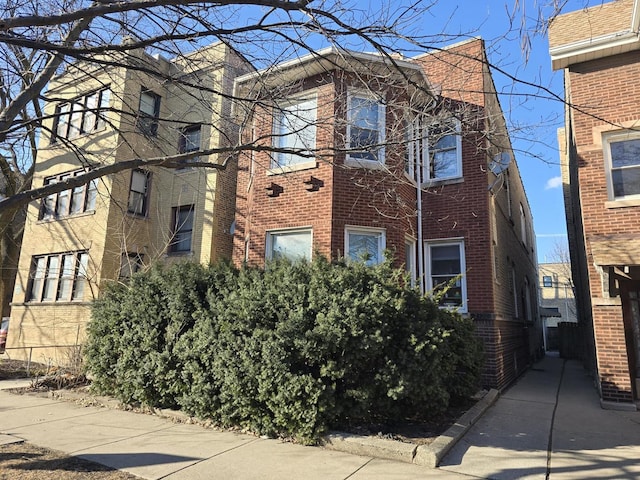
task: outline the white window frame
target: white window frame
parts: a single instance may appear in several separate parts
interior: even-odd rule
[[[627,195],[616,195],[614,190],[613,175],[613,171],[636,169],[640,169],[640,158],[636,165],[620,167],[613,167],[613,156],[611,150],[611,144],[614,143],[628,141],[635,141],[640,142],[640,132],[626,131],[605,132],[602,137],[603,150],[605,161],[605,167],[607,182],[608,199],[613,201],[636,200],[640,199],[640,192]]]
[[[409,237],[405,237],[405,269],[410,276],[411,286],[415,287],[417,280],[417,267],[416,257],[417,249],[416,251],[417,242],[415,238]]]
[[[71,99],[56,106],[54,125],[53,131],[51,139],[51,143],[57,143],[63,140],[71,140],[85,134],[89,134],[106,128],[106,112],[109,108],[110,94],[110,87],[108,86]]]
[[[427,291],[431,292],[434,288],[433,278],[431,265],[432,255],[432,247],[453,246],[458,246],[460,258],[460,262],[461,302],[460,306],[453,306],[441,305],[440,308],[448,309],[451,308],[463,313],[467,313],[468,305],[466,275],[466,263],[464,239],[460,238],[453,238],[449,239],[429,240],[424,241],[425,253],[425,274]]]
[[[202,124],[192,124],[180,129],[179,133],[178,148],[178,154],[184,154],[201,150],[202,136]],[[198,155],[189,159],[180,161],[186,165],[176,170],[179,171],[184,170],[188,170],[191,168],[187,164],[197,162],[201,159]]]
[[[347,93],[347,104],[346,119],[347,123],[345,144],[347,151],[346,164],[351,166],[373,168],[379,168],[385,165],[386,161],[385,156],[385,147],[384,145],[386,137],[385,133],[386,125],[386,107],[381,98],[367,91],[350,89]],[[365,155],[365,152],[359,153],[349,152],[353,147],[351,145],[352,121],[353,103],[354,98],[360,99],[377,104],[377,124],[375,130],[378,136],[374,156],[376,159],[363,158],[358,155]]]
[[[461,121],[454,117],[450,117],[431,124],[428,129],[428,137],[429,141],[428,150],[427,161],[423,161],[423,179],[433,182],[436,181],[461,178],[463,176],[462,153],[462,144]],[[441,139],[452,135],[456,136],[455,137],[456,165],[456,173],[445,176],[435,176],[434,173],[433,163],[434,155],[441,151],[451,150],[453,148],[441,149],[436,149],[435,144]],[[452,132],[442,136],[437,139],[433,138],[435,130],[440,131],[443,127],[447,128],[452,125]]]
[[[524,207],[522,203],[519,204],[520,220],[520,235],[522,243],[526,246],[528,246],[527,223],[527,218],[526,213]]]
[[[345,227],[344,244],[345,258],[349,261],[359,261],[361,260],[350,256],[349,242],[351,234],[369,235],[377,237],[378,250],[376,259],[371,259],[365,262],[367,265],[371,266],[379,264],[384,261],[384,251],[386,248],[386,230],[382,228],[349,225]]]
[[[83,301],[88,276],[87,272],[89,257],[87,250],[71,252],[39,255],[33,255],[26,301],[35,303]],[[49,289],[52,295],[46,295]]]
[[[313,247],[313,230],[311,226],[306,226],[304,227],[300,227],[284,229],[270,230],[266,232],[265,245],[265,257],[267,261],[274,260],[273,252],[274,238],[280,236],[285,236],[289,234],[294,234],[309,233],[309,248],[307,256],[300,257],[300,259],[305,259],[309,261],[312,259]],[[290,258],[291,261],[295,260]]]
[[[160,110],[161,96],[151,90],[142,87],[140,92],[137,124],[138,130],[146,136],[155,137],[158,135],[158,130]],[[153,112],[148,111],[144,108],[147,104],[151,105]]]
[[[277,173],[315,167],[316,165],[314,154],[317,140],[317,116],[318,100],[316,94],[311,95],[307,95],[277,104],[274,108],[272,133],[274,146],[278,148],[289,149],[300,152],[300,154],[285,152],[275,152],[272,156],[270,168],[272,173]],[[285,122],[287,114],[294,115],[293,121],[298,120],[306,124],[302,127],[290,132],[291,121]],[[313,137],[312,145],[305,145],[307,136]],[[294,140],[294,148],[285,144],[290,138]],[[297,148],[295,145],[298,141],[305,148]],[[296,108],[308,104],[302,109]],[[295,106],[297,113],[293,112]]]
[[[146,217],[148,212],[150,192],[151,176],[151,172],[140,169],[135,169],[131,171],[129,193],[127,211],[129,214],[141,217]],[[136,182],[134,180],[136,176],[143,177],[144,185],[142,191],[134,190]]]
[[[56,193],[50,194],[42,199],[39,213],[38,220],[54,220],[82,214],[95,211],[97,195],[98,179],[94,179],[85,184]],[[69,172],[66,172],[53,176],[45,178],[43,182],[43,186],[61,182],[73,177],[87,173],[87,170],[83,169]]]

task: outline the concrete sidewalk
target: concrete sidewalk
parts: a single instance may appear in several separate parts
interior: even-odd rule
[[[498,400],[452,449],[440,464],[439,471],[460,473],[480,478],[503,479],[640,479],[640,412],[627,412],[602,409],[591,379],[578,361],[566,361],[548,356],[532,368],[501,396]]]
[[[438,469],[297,445],[235,433],[219,432],[188,424],[179,424],[154,416],[94,407],[83,407],[72,403],[27,395],[15,395],[0,391],[0,443],[19,440],[79,456],[150,479],[206,479],[213,478],[238,479],[439,479],[448,480],[476,478],[507,479],[531,479],[640,478],[640,413],[602,410],[590,379],[577,362],[547,357],[529,371],[492,406],[446,456]]]

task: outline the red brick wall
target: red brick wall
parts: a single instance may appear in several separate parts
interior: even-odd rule
[[[637,51],[571,66],[568,73],[572,104],[581,108],[572,110],[575,141],[577,148],[577,164],[589,276],[589,287],[593,305],[592,309],[598,365],[603,399],[615,401],[632,401],[632,396],[621,306],[598,306],[598,298],[603,297],[601,278],[595,267],[590,243],[594,235],[630,233],[640,235],[640,207],[609,208],[609,202],[601,132],[620,130],[624,126],[637,125],[640,120],[640,85],[637,80],[640,69],[640,63]]]

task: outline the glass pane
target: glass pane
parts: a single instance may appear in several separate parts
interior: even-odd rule
[[[45,280],[43,296],[43,300],[55,300],[56,296],[57,279],[59,274],[59,256],[53,256],[49,257],[48,264],[47,275]]]
[[[431,246],[431,271],[433,276],[449,274],[457,275],[461,273],[460,262],[460,251],[458,245],[447,245],[443,246]]]
[[[456,176],[459,174],[458,169],[458,157],[456,148],[451,150],[444,150],[435,152],[432,158],[433,178],[444,178]]]
[[[74,102],[72,106],[73,110],[71,114],[70,126],[68,136],[69,139],[73,139],[80,135],[81,129],[84,106],[76,102]]]
[[[95,92],[86,97],[86,111],[84,115],[83,127],[82,128],[83,132],[91,132],[95,129],[96,125],[96,111],[98,104],[98,100],[99,92]]]
[[[283,258],[287,258],[291,260],[295,260],[301,258],[310,259],[311,255],[311,231],[305,231],[303,232],[289,232],[285,233],[271,234],[271,254],[273,259]]]
[[[88,190],[87,195],[86,206],[85,210],[88,211],[95,210],[95,207],[97,195],[97,184],[98,180],[95,179],[88,183]]]
[[[144,200],[145,198],[143,194],[137,192],[131,191],[129,195],[128,208],[129,213],[139,214],[140,215],[144,213]]]
[[[64,216],[68,215],[69,211],[70,196],[71,192],[70,190],[64,190],[58,194],[58,202],[56,212],[58,216]],[[68,179],[71,175],[64,175],[61,179],[62,182]]]
[[[76,276],[75,277],[73,293],[72,300],[82,300],[84,297],[84,293],[86,285],[88,274],[87,272],[89,256],[87,252],[78,254],[78,260]]]
[[[85,186],[74,187],[71,200],[71,214],[79,213],[83,211],[84,200]]]
[[[57,127],[57,131],[56,133],[58,137],[65,138],[67,137],[67,132],[69,120],[69,116],[70,104],[64,104],[59,107],[59,114]]]
[[[140,106],[139,108],[140,112],[144,113],[150,116],[156,116],[156,96],[149,92],[142,92],[140,98]]]
[[[33,278],[31,290],[29,300],[34,300],[39,301],[40,299],[41,291],[45,274],[46,266],[46,257],[40,257],[36,259],[35,268],[33,274]]]
[[[640,194],[640,167],[635,167],[629,168],[625,168],[611,171],[614,194],[615,197],[621,197]]]
[[[382,255],[379,248],[379,242],[380,234],[375,233],[353,232],[349,232],[348,237],[348,257],[353,260],[360,261],[365,260],[366,265],[374,265],[380,263],[382,260]]]
[[[110,90],[106,89],[101,92],[100,98],[100,102],[99,107],[101,111],[99,113],[98,123],[97,124],[96,129],[103,129],[106,125],[106,110],[109,106],[110,96]]]
[[[147,176],[145,172],[139,171],[132,171],[131,184],[131,189],[132,191],[144,193],[146,189]]]
[[[610,143],[611,152],[612,166],[614,168],[640,165],[640,139],[636,139],[632,140],[629,140]]]
[[[62,271],[62,277],[60,281],[60,285],[58,291],[58,299],[63,300],[69,300],[71,296],[71,292],[73,283],[73,279],[75,271],[74,264],[74,255],[70,254],[63,256]]]
[[[351,121],[353,125],[364,128],[377,130],[379,125],[378,116],[378,103],[373,100],[364,98],[352,97],[351,102],[351,110],[352,116]]]
[[[176,221],[174,237],[171,247],[171,250],[175,252],[187,252],[191,250],[193,219],[193,208],[185,209],[178,209],[176,212]]]
[[[440,301],[440,305],[453,307],[462,305],[462,288],[460,279],[452,276],[433,276],[432,281],[433,289],[436,294],[441,291],[447,289]]]

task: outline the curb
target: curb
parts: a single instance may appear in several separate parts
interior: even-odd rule
[[[342,432],[333,432],[323,437],[322,445],[328,449],[353,454],[410,463],[433,468],[437,467],[442,459],[449,451],[477,421],[489,407],[495,403],[499,395],[499,390],[492,389],[470,409],[461,416],[458,421],[429,445],[421,445],[369,436],[360,436]]]

